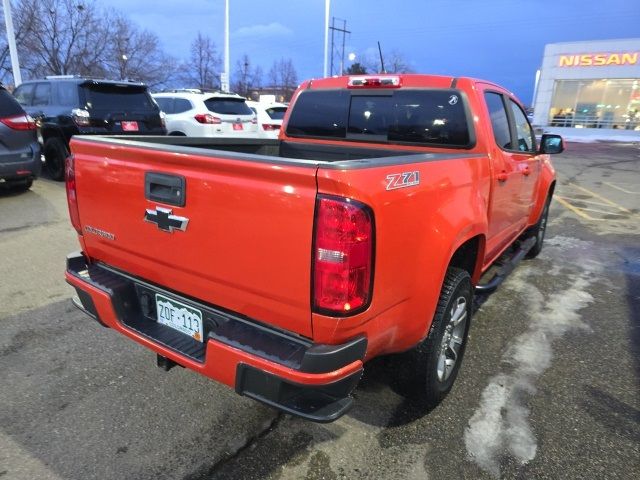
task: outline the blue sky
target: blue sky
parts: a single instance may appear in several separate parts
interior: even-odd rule
[[[497,82],[512,90],[527,104],[531,101],[535,72],[540,65],[545,44],[566,41],[640,37],[640,5],[638,0],[412,0],[331,0],[331,15],[347,21],[347,29],[352,32],[346,42],[346,50],[361,55],[377,52],[376,41],[380,41],[384,52],[398,50],[416,72],[478,77]],[[322,76],[324,39],[324,0],[230,0],[231,70],[233,74],[236,61],[243,53],[248,54],[252,63],[261,65],[266,74],[275,59],[292,58],[300,80]],[[102,5],[120,10],[139,25],[158,34],[166,51],[177,58],[188,58],[190,43],[199,30],[213,38],[221,53],[223,44],[223,22],[224,0],[98,0]]]

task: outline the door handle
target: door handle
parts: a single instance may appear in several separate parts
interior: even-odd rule
[[[182,176],[151,172],[145,172],[145,198],[151,201],[161,202],[167,204],[181,207],[185,206],[186,200],[186,179]]]
[[[506,182],[508,178],[506,171],[503,171],[497,175],[497,180],[500,182]]]
[[[528,176],[531,174],[531,170],[529,166],[526,166],[522,171],[523,175]]]

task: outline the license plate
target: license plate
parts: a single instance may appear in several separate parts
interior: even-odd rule
[[[139,130],[138,123],[137,121],[123,121],[122,120],[121,125],[123,131],[137,131]]]
[[[233,126],[233,130],[243,130],[243,124],[241,123],[234,123]]]
[[[202,312],[199,310],[172,299],[166,297],[160,294],[155,294],[156,305],[157,322],[172,328],[191,337],[196,340],[202,342],[203,340],[203,331]]]

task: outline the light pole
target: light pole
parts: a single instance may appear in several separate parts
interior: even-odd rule
[[[229,0],[225,0],[225,9],[224,32],[224,71],[221,75],[221,89],[226,92],[229,91],[229,72],[230,68],[229,47]]]
[[[328,64],[329,54],[328,50],[329,48],[329,24],[330,4],[330,0],[325,0],[325,27],[324,50],[324,67],[323,76],[326,77],[328,76]]]
[[[17,87],[22,83],[16,45],[15,36],[11,13],[11,5],[10,0],[3,0],[3,4],[6,28],[8,45],[9,47],[11,63],[14,80],[14,86]]]

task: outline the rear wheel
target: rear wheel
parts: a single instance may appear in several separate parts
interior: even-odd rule
[[[472,314],[472,289],[470,276],[467,271],[457,268],[449,268],[447,272],[431,327],[428,336],[412,352],[412,361],[409,367],[413,369],[415,386],[413,390],[425,404],[429,408],[433,408],[443,400],[450,391],[457,376],[464,353]]]
[[[25,191],[29,190],[32,186],[33,182],[33,178],[28,178],[28,179],[13,181],[9,185],[13,190],[18,191]]]
[[[59,181],[64,179],[65,169],[65,161],[69,153],[66,145],[61,138],[51,138],[46,141],[44,146],[45,164],[46,169],[52,179]]]

